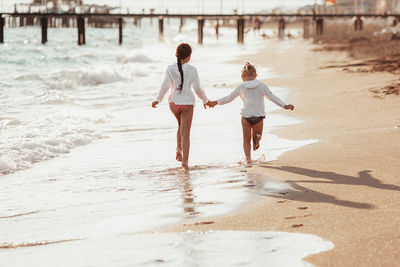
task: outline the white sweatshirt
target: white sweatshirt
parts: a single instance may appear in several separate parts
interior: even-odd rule
[[[165,77],[158,95],[156,101],[160,103],[163,99],[167,91],[171,88],[171,92],[167,101],[172,102],[177,105],[195,105],[195,97],[191,88],[193,88],[198,97],[202,100],[205,105],[209,101],[204,91],[201,87],[198,73],[196,68],[189,64],[182,64],[182,68],[184,76],[184,80],[183,85],[181,91],[177,89],[181,83],[181,76],[179,72],[177,64],[176,63],[169,66],[166,71]]]
[[[219,105],[226,104],[232,102],[239,94],[244,103],[244,107],[241,111],[242,116],[247,118],[250,117],[256,117],[265,116],[265,112],[264,95],[266,97],[277,105],[283,108],[286,104],[276,96],[269,90],[268,86],[261,82],[256,79],[247,81],[238,86],[232,93],[227,96],[222,98],[217,101]]]

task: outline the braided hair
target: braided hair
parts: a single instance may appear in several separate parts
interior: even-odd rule
[[[192,52],[192,49],[190,45],[186,43],[182,43],[180,44],[179,44],[176,50],[177,63],[179,72],[180,72],[181,78],[181,83],[177,89],[180,91],[182,90],[184,80],[184,76],[182,66],[181,60],[186,58],[190,56]]]

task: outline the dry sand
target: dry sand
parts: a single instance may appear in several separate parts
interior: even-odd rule
[[[290,183],[291,187],[287,194],[279,194],[261,197],[256,201],[248,204],[237,212],[215,218],[210,218],[190,224],[167,227],[164,231],[209,230],[240,230],[297,232],[315,234],[334,243],[335,248],[327,252],[311,256],[305,260],[320,266],[397,266],[400,262],[400,127],[395,127],[400,125],[400,96],[377,94],[373,92],[395,81],[398,77],[389,73],[350,73],[338,68],[323,68],[330,65],[338,65],[352,62],[344,52],[314,52],[315,46],[307,42],[294,40],[284,42],[270,41],[270,45],[260,53],[246,58],[255,63],[268,67],[282,76],[265,81],[272,86],[288,87],[293,90],[288,102],[294,104],[296,108],[290,115],[305,120],[304,123],[284,128],[276,132],[279,136],[290,139],[318,139],[318,142],[287,153],[275,161],[252,168],[250,172],[259,172],[278,181]],[[290,111],[279,111],[285,113]]]

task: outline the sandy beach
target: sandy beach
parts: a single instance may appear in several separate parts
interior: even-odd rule
[[[281,40],[264,38],[252,32],[246,35],[245,45],[238,45],[236,28],[220,28],[220,39],[216,40],[214,28],[205,28],[204,45],[197,45],[197,21],[188,22],[177,36],[180,20],[171,20],[171,25],[165,28],[164,42],[159,42],[156,24],[144,19],[142,26],[125,32],[124,43],[116,49],[116,29],[88,28],[88,44],[77,48],[75,28],[49,29],[51,40],[43,47],[39,35],[29,27],[6,28],[7,41],[1,48],[3,60],[0,87],[0,131],[0,174],[2,184],[0,222],[0,262],[6,266],[67,266],[184,266],[309,266],[397,266],[400,258],[400,137],[398,41],[381,37],[371,37],[375,30],[361,33],[371,39],[360,38],[354,43],[352,30],[344,37],[327,32],[324,38],[304,41],[300,38]],[[295,111],[283,110],[269,102],[260,149],[253,154],[254,166],[250,169],[243,165],[242,136],[239,111],[242,102],[238,99],[229,105],[205,110],[199,102],[191,133],[190,171],[186,173],[175,159],[177,122],[171,114],[166,98],[156,110],[150,106],[156,97],[167,66],[175,61],[176,43],[184,41],[194,44],[193,63],[201,74],[201,83],[211,101],[224,96],[240,82],[239,72],[246,59],[258,66],[259,79],[268,84],[276,95],[295,106]],[[342,28],[326,25],[339,32]]]
[[[318,142],[284,154],[278,160],[261,164],[247,171],[262,174],[274,180],[290,184],[290,188],[287,192],[260,197],[234,213],[214,218],[163,228],[162,231],[218,230],[283,231],[315,234],[334,243],[335,249],[306,258],[307,261],[318,266],[396,266],[400,257],[400,204],[399,200],[400,182],[400,128],[399,97],[394,94],[388,95],[377,93],[382,88],[398,80],[398,76],[384,72],[362,73],[328,66],[346,64],[355,61],[349,58],[345,52],[328,52],[314,51],[317,46],[305,41],[295,40],[285,42],[273,41],[259,53],[245,58],[257,64],[268,67],[281,76],[265,81],[268,85],[291,88],[292,92],[288,102],[294,104],[296,108],[290,115],[303,120],[303,123],[292,126],[276,131],[276,135],[293,140],[316,139]],[[263,139],[261,145],[265,144],[269,140]]]

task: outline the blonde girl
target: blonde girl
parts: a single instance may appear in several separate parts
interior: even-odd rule
[[[264,96],[277,105],[285,109],[293,110],[294,106],[290,104],[287,105],[280,99],[271,92],[267,85],[256,79],[257,75],[256,68],[251,63],[246,62],[241,71],[241,77],[243,81],[232,93],[216,101],[210,101],[209,106],[213,107],[216,105],[223,105],[232,102],[236,97],[240,96],[244,105],[241,111],[242,119],[241,119],[243,134],[243,148],[247,164],[251,165],[251,140],[253,140],[253,150],[257,150],[262,136],[263,126],[263,120],[265,117],[265,111]]]

